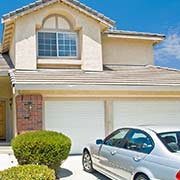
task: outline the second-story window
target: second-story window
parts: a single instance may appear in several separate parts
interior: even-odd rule
[[[38,57],[50,57],[69,58],[77,58],[78,56],[78,37],[77,32],[74,32],[70,24],[67,20],[60,16],[54,16],[47,18],[43,24],[43,28],[38,32]]]

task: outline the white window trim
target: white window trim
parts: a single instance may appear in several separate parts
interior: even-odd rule
[[[78,33],[73,31],[69,31],[55,30],[48,30],[45,29],[37,31],[36,38],[37,36],[36,41],[37,57],[40,59],[79,59],[79,40]],[[43,32],[56,33],[56,38],[57,52],[57,56],[39,56],[38,41],[38,34],[39,32]],[[58,33],[71,34],[75,34],[76,36],[76,52],[77,52],[76,56],[59,56],[58,54],[59,50],[58,43]]]

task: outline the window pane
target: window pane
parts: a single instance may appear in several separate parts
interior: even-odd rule
[[[63,33],[59,33],[58,35],[58,39],[63,39]]]
[[[65,52],[63,51],[59,51],[59,56],[65,56]]]
[[[58,55],[61,56],[72,57],[76,57],[77,55],[77,34],[73,33],[58,33],[58,46],[59,50]]]
[[[44,45],[39,44],[39,50],[43,50],[44,49]]]
[[[168,133],[164,133],[158,134],[158,136],[163,143],[170,152],[176,153],[180,153],[180,143],[179,145],[180,139],[180,132],[166,132]]]
[[[59,46],[59,50],[62,51],[60,50],[65,51],[65,46]]]
[[[55,39],[51,39],[51,44],[57,45],[56,44],[56,40]]]
[[[38,55],[41,56],[58,56],[63,57],[61,56],[70,57],[76,57],[77,55],[77,35],[76,33],[62,32],[57,34],[59,36],[57,36],[56,37],[56,33],[52,32],[38,32]],[[57,41],[58,43],[58,51],[57,48]]]
[[[71,54],[71,56],[76,56],[76,51],[72,51]]]
[[[71,51],[76,51],[76,46],[71,46]]]
[[[148,135],[142,131],[140,130],[132,130],[128,137],[127,138],[125,143],[124,146],[125,149],[129,149],[130,150],[139,152],[149,154],[152,150],[154,146],[153,147],[153,142],[149,135]]]
[[[52,45],[51,47],[52,51],[56,51],[56,45]]]
[[[64,43],[64,41],[62,40],[60,40],[58,41],[59,45],[63,45]]]
[[[51,33],[51,39],[56,39],[56,33]]]
[[[75,40],[71,40],[71,43],[72,45],[76,45],[76,41]]]
[[[44,56],[44,51],[39,50],[39,56]]]
[[[45,56],[50,56],[50,52],[49,51],[45,51]]]
[[[69,52],[70,51],[65,51],[65,56],[71,56]]]
[[[56,39],[56,33],[44,32],[38,32],[38,55],[41,56],[57,56],[57,52]]]
[[[104,144],[109,146],[120,147],[121,147],[121,145],[123,142],[123,140],[127,134],[129,130],[127,129],[121,129],[117,131],[112,134],[105,140]]]
[[[52,56],[57,56],[57,51],[52,51],[52,55],[51,53]]]
[[[65,46],[65,50],[68,51],[70,50],[70,47],[69,46]]]
[[[39,45],[40,44],[44,44],[44,39],[40,38],[38,40]]]

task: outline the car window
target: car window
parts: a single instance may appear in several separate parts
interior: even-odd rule
[[[168,133],[164,133],[158,134],[158,136],[160,139],[170,152],[175,152],[180,153],[180,132],[166,132]]]
[[[149,154],[152,150],[154,146],[153,140],[152,139],[148,134],[143,131],[139,130],[132,130],[129,134],[126,139],[123,147],[126,149],[139,152]]]
[[[121,145],[125,136],[126,136],[129,130],[130,129],[121,129],[119,130],[118,130],[113,133],[105,139],[104,144],[109,146],[120,147],[121,147]]]

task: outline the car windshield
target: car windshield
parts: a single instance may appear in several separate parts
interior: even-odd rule
[[[162,133],[158,134],[158,136],[160,139],[170,152],[176,153],[180,153],[180,132],[165,132],[167,133]]]

